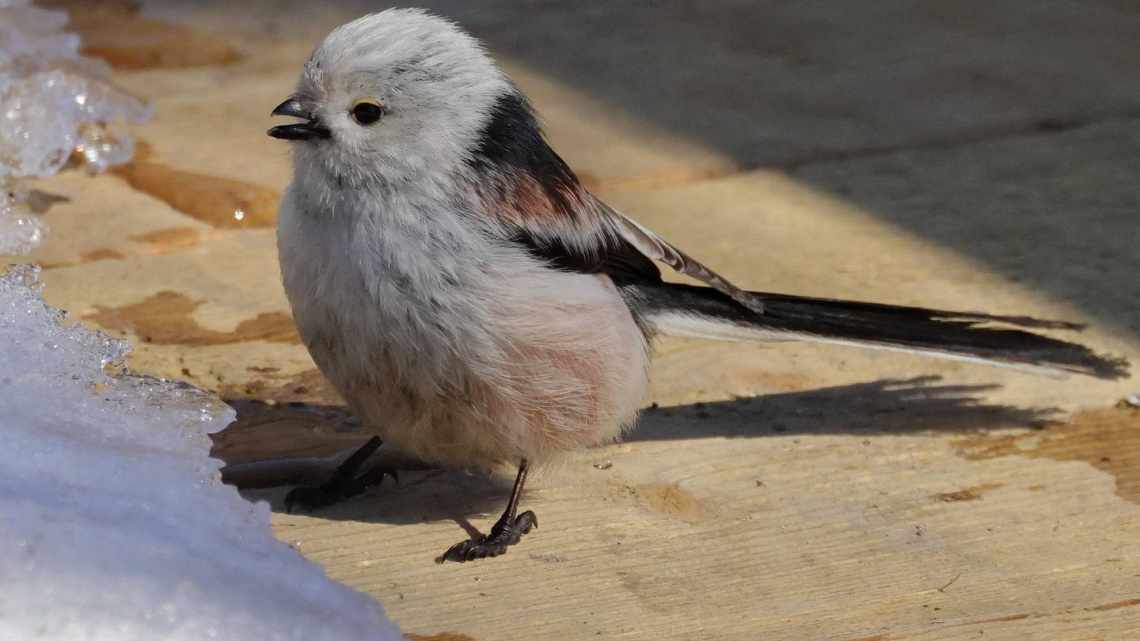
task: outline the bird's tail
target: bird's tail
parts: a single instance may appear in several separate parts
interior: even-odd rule
[[[1018,316],[1001,316],[755,292],[751,293],[763,307],[762,314],[749,309],[723,294],[710,288],[665,283],[640,284],[623,286],[623,293],[649,327],[664,334],[723,340],[804,340],[895,350],[1025,369],[1070,372],[1108,379],[1126,378],[1129,364],[1123,359],[1100,355],[1086,347],[1018,328],[1065,330],[1083,330],[1080,324]]]

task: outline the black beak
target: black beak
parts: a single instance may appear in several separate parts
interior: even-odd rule
[[[271,115],[276,116],[287,116],[303,119],[307,122],[276,126],[268,130],[267,135],[284,140],[303,140],[326,139],[331,136],[331,132],[323,126],[315,116],[306,110],[302,104],[295,98],[290,97],[272,110]]]

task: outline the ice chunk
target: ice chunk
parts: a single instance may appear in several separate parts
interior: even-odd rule
[[[209,458],[209,433],[220,429],[234,418],[231,409],[192,387],[153,379],[106,373],[118,370],[128,345],[101,334],[63,323],[61,313],[44,304],[37,291],[35,269],[24,267],[0,276],[0,425],[0,585],[0,639],[185,640],[221,639],[390,640],[401,638],[376,601],[328,579],[321,569],[272,536],[266,504],[251,504],[219,481],[220,462]]]
[[[32,211],[27,204],[27,192],[11,191],[4,189],[0,179],[0,254],[23,254],[29,252],[41,242],[46,232],[46,226]]]
[[[36,8],[27,0],[0,0],[0,192],[17,195],[0,201],[0,253],[24,253],[36,245],[45,232],[32,212],[13,204],[21,193],[15,178],[26,176],[50,176],[72,162],[94,173],[130,159],[134,144],[125,129],[126,123],[139,122],[150,116],[148,106],[110,84],[107,64],[79,55],[79,37],[63,31],[67,22],[67,13]]]
[[[19,58],[37,59],[78,58],[80,41],[78,35],[62,32],[68,21],[66,12],[39,9],[33,6],[30,0],[0,0],[0,38],[0,65],[7,65]]]
[[[112,128],[118,123],[142,121],[150,114],[146,105],[110,84],[108,66],[100,61],[79,56],[79,37],[62,31],[67,23],[66,12],[38,9],[25,0],[8,0],[8,6],[0,5],[0,175],[45,176],[58,172],[77,149],[82,163],[93,171],[102,170],[109,164],[121,161],[130,156],[130,139]]]

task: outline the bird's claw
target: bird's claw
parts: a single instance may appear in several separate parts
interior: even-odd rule
[[[442,563],[448,561],[452,561],[461,563],[472,560],[498,556],[505,553],[510,546],[518,543],[525,534],[538,527],[536,515],[531,511],[525,511],[512,520],[500,519],[492,529],[489,535],[474,537],[451,546],[436,562]]]
[[[320,486],[298,487],[290,491],[284,498],[284,506],[287,513],[291,513],[295,506],[310,512],[316,509],[324,508],[362,493],[371,486],[381,484],[385,476],[391,476],[394,482],[399,483],[396,469],[385,467],[378,467],[370,470],[359,476],[350,476],[339,471],[328,481]]]

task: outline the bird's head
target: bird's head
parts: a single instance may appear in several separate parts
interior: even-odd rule
[[[342,184],[366,186],[375,181],[391,184],[448,175],[470,160],[472,150],[478,147],[497,103],[518,92],[476,40],[447,20],[420,10],[396,9],[371,14],[344,25],[329,34],[307,60],[295,92],[272,111],[273,115],[299,118],[300,122],[273,127],[268,134],[293,142],[296,166],[318,168]]]

